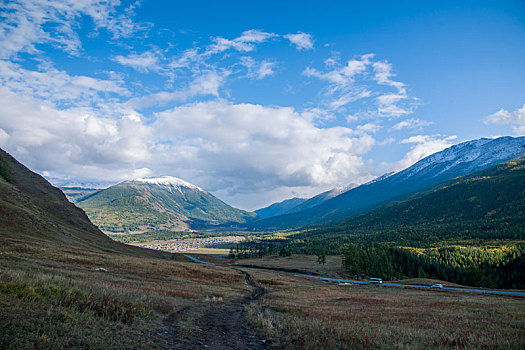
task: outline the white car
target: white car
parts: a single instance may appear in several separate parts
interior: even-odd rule
[[[437,288],[442,289],[443,287],[443,285],[441,284],[435,284],[430,287],[432,288]]]
[[[370,278],[369,281],[369,283],[374,284],[381,284],[383,283],[381,278]]]

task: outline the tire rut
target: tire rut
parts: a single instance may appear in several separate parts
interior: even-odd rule
[[[244,275],[245,283],[251,287],[251,294],[236,300],[228,302],[215,302],[196,323],[198,330],[186,339],[181,339],[180,334],[173,324],[178,316],[190,308],[182,309],[172,314],[165,319],[165,324],[170,324],[170,334],[172,340],[168,342],[168,349],[190,349],[239,350],[254,350],[271,349],[273,348],[267,340],[259,337],[257,329],[247,323],[244,316],[246,307],[251,303],[263,297],[266,292],[265,289],[257,284],[254,279],[248,272],[233,268]]]

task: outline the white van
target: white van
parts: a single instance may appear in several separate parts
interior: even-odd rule
[[[369,283],[374,284],[382,284],[383,282],[381,278],[370,278],[369,281]]]

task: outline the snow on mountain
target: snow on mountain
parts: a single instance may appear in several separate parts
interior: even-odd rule
[[[170,192],[175,189],[182,193],[182,187],[184,187],[207,193],[203,189],[182,179],[171,176],[161,176],[163,177],[151,178],[140,178],[131,181],[166,187],[167,187]]]
[[[525,153],[525,137],[511,138],[513,137],[500,137],[502,138],[492,139],[484,138],[476,140],[464,142],[453,146],[425,158],[405,170],[398,173],[408,178],[412,176],[430,173],[431,177],[439,177],[450,172],[458,172],[457,176],[470,173],[507,161]]]
[[[364,185],[368,185],[373,183],[381,181],[395,174],[395,172],[393,171],[386,173],[364,184]],[[347,191],[351,189],[357,187],[355,186],[348,188],[348,190]],[[345,190],[344,192],[346,192]]]
[[[342,193],[328,200],[323,200],[314,207],[307,207],[317,196],[302,204],[303,210],[290,214],[285,217],[273,217],[260,222],[260,227],[271,228],[286,228],[313,223],[321,222],[338,217],[350,218],[379,207],[393,201],[403,200],[416,193],[427,190],[456,177],[470,174],[502,163],[510,160],[525,156],[525,137],[502,137],[494,139],[485,138],[461,143],[427,157],[408,168],[394,174],[387,174],[375,180]]]

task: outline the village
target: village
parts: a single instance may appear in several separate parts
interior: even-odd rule
[[[139,247],[170,252],[182,252],[196,250],[204,248],[229,248],[230,245],[236,244],[244,240],[246,237],[238,236],[229,236],[225,237],[214,237],[198,239],[193,239],[173,241],[151,242],[140,244]]]

